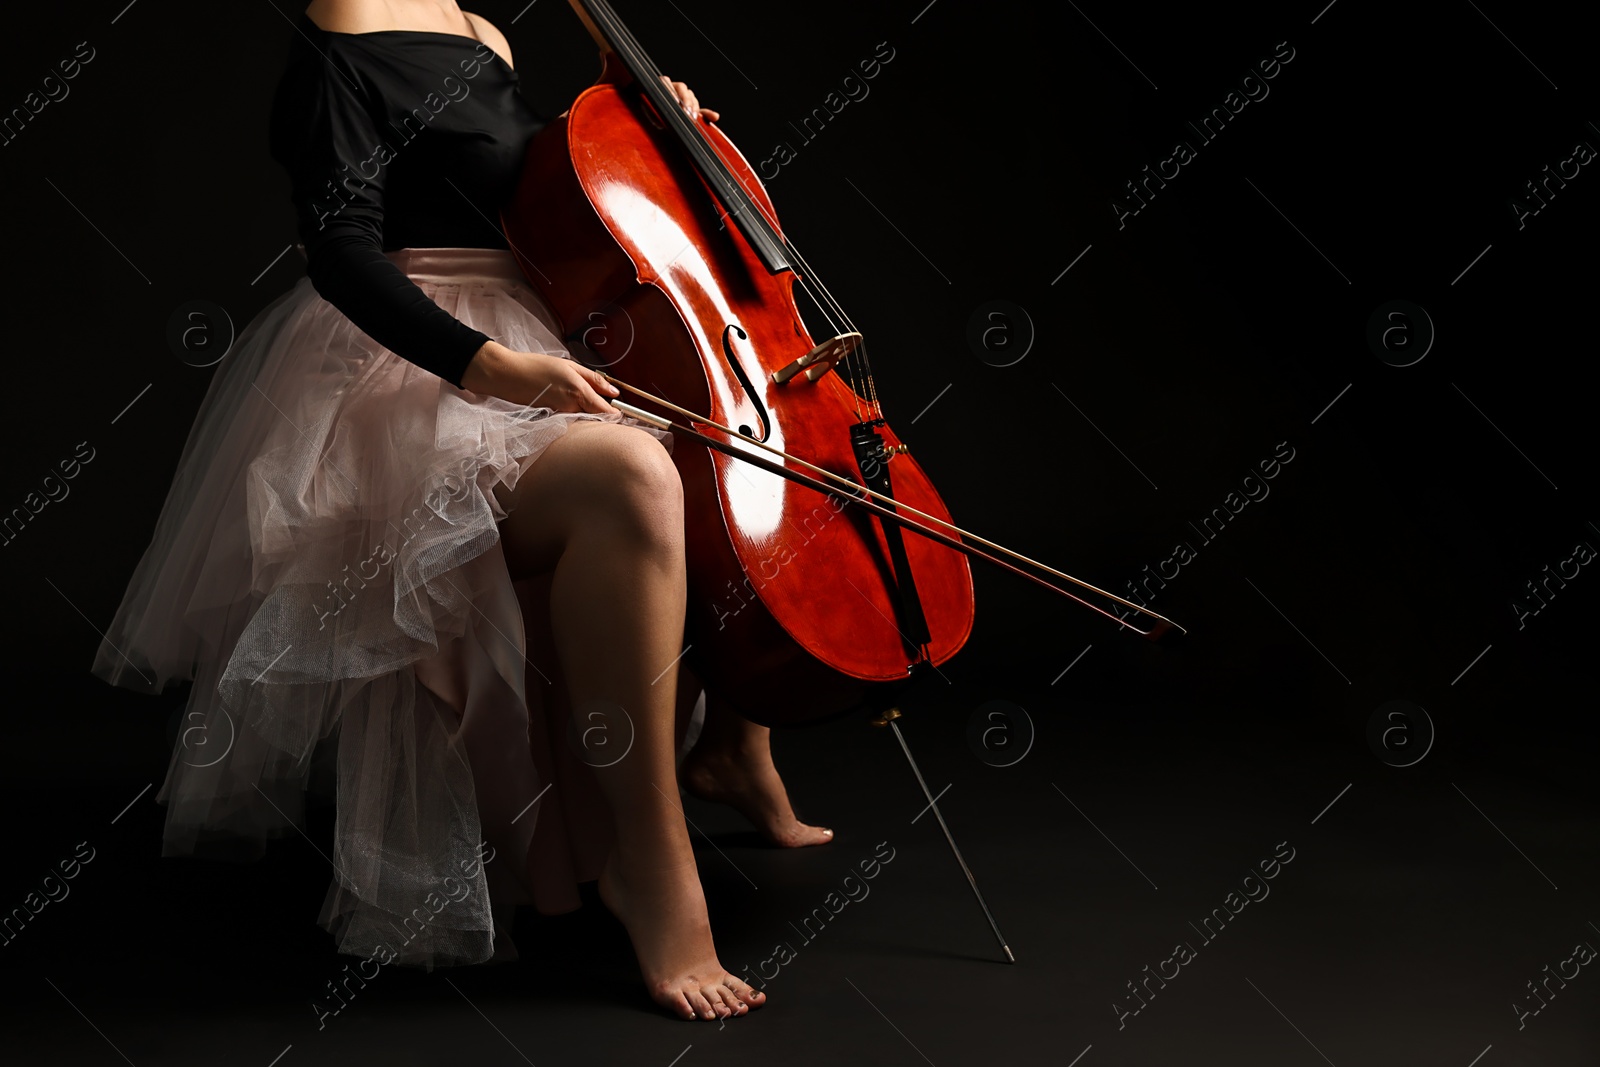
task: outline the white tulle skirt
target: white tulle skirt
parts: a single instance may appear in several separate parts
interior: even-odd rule
[[[152,538],[98,651],[91,671],[112,684],[153,693],[186,678],[194,682],[160,799],[167,807],[163,852],[175,856],[225,846],[257,855],[269,838],[302,832],[303,797],[315,770],[327,775],[337,799],[331,886],[320,917],[343,953],[427,967],[515,956],[503,929],[514,903],[557,913],[577,906],[576,883],[596,877],[611,839],[610,815],[581,754],[565,743],[567,723],[539,719],[543,675],[527,660],[528,583],[511,581],[499,541],[497,485],[511,489],[543,450],[579,419],[626,421],[620,415],[562,414],[463,391],[376,344],[302,279],[250,321],[218,367],[191,430]],[[557,324],[504,250],[445,248],[396,250],[389,256],[445,310],[514,349],[566,354]]]

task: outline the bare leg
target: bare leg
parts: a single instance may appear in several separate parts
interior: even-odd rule
[[[742,1014],[766,998],[723,968],[715,954],[704,897],[675,785],[674,702],[686,604],[681,485],[666,449],[641,430],[614,424],[579,422],[540,455],[505,503],[511,514],[501,525],[503,547],[514,580],[552,570],[551,607],[555,638],[575,715],[599,709],[630,719],[635,739],[626,757],[594,772],[615,816],[617,843],[600,880],[601,897],[627,928],[652,999],[687,1019]]]
[[[753,724],[708,686],[705,718],[701,733],[679,771],[684,788],[699,799],[731,805],[747,818],[768,841],[781,847],[800,847],[833,841],[833,830],[804,824],[795,815],[782,780],[771,758],[769,728]]]

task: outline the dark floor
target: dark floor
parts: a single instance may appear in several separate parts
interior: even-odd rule
[[[789,853],[760,847],[736,814],[690,801],[697,849],[724,964],[769,973],[769,1007],[723,1026],[670,1020],[644,998],[623,932],[597,904],[562,918],[524,915],[516,930],[525,962],[463,971],[381,972],[339,1014],[320,1019],[312,1003],[345,964],[312,922],[329,872],[305,840],[282,841],[263,863],[239,866],[156,858],[161,811],[135,778],[107,783],[94,762],[137,754],[159,768],[161,740],[147,701],[119,720],[100,710],[44,734],[81,740],[81,753],[37,751],[41,769],[81,784],[42,794],[20,778],[10,782],[5,906],[17,905],[51,868],[87,840],[95,858],[7,945],[4,1062],[20,1064],[659,1064],[1057,1064],[1396,1065],[1600,1064],[1600,978],[1587,975],[1574,946],[1600,944],[1592,747],[1539,749],[1515,736],[1473,747],[1442,741],[1417,765],[1390,768],[1350,736],[1319,738],[1263,691],[1233,700],[1091,700],[1046,687],[1014,696],[1038,727],[1034,746],[1014,766],[989,766],[967,742],[971,700],[954,687],[923,702],[904,727],[983,891],[1018,959],[1006,964],[891,735],[853,717],[775,737],[801,815],[838,829],[832,846]],[[864,858],[893,855],[826,926],[798,927]],[[1527,984],[1540,979],[1546,1006],[1536,1014]],[[1224,925],[1205,917],[1229,904],[1239,912]],[[1263,860],[1274,879],[1245,881]]]

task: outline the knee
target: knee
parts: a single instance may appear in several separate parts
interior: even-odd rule
[[[617,426],[614,432],[596,434],[596,445],[603,451],[596,472],[596,498],[614,524],[621,529],[657,544],[680,545],[683,538],[683,489],[677,470],[670,455],[658,440],[637,428]]]

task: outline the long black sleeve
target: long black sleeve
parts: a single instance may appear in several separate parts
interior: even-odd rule
[[[346,63],[337,51],[297,60],[286,72],[273,107],[272,153],[290,174],[299,233],[307,258],[307,274],[317,292],[374,340],[397,355],[457,386],[473,355],[490,337],[458,320],[433,301],[383,251],[384,200],[391,153],[379,131],[383,111],[378,97],[357,65]]]

